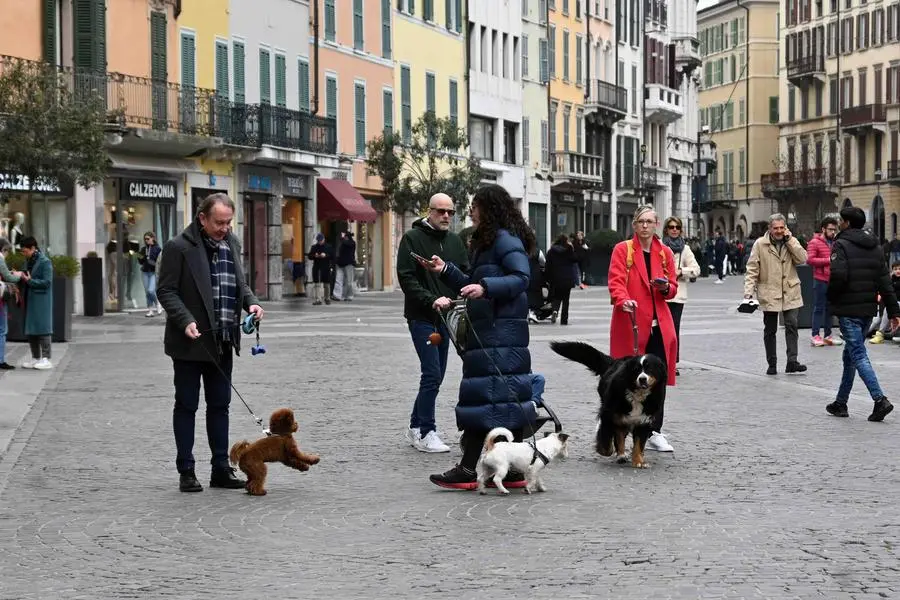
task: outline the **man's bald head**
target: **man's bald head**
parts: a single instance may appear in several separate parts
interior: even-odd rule
[[[428,221],[435,229],[445,231],[449,230],[452,217],[455,213],[453,200],[450,196],[444,193],[436,193],[430,198],[429,205]]]

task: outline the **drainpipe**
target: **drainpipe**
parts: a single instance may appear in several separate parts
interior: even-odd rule
[[[314,36],[313,59],[313,70],[315,74],[313,82],[313,95],[310,105],[310,115],[316,116],[319,110],[319,54],[320,32],[319,9],[320,0],[313,0],[313,22]]]
[[[844,143],[842,137],[841,127],[843,103],[843,88],[841,72],[842,41],[841,0],[837,1],[837,22],[838,26],[836,48],[837,59],[836,64],[837,86],[838,103],[835,122],[836,143],[835,148],[840,154],[842,158],[846,155],[843,150]],[[840,198],[842,194],[841,183],[842,183],[841,174],[835,173],[835,180],[838,188],[837,197],[837,206],[841,206],[842,202]],[[838,161],[835,159],[833,164],[838,165]],[[846,172],[846,165],[843,170]]]
[[[749,207],[750,202],[749,193],[749,176],[750,124],[750,108],[749,101],[751,96],[750,91],[750,8],[740,0],[736,0],[737,6],[744,9],[746,13],[745,40],[745,63],[744,67],[745,73],[745,150],[744,159],[745,181],[744,185],[745,191],[745,201]]]
[[[552,116],[551,107],[552,103],[551,94],[551,84],[550,51],[550,16],[549,1],[545,3],[545,26],[547,31],[548,47],[548,69],[547,92],[548,128],[548,149],[552,149],[549,157],[550,161],[548,179],[552,178],[553,165],[555,158],[555,140],[550,140],[550,134],[555,132],[555,121],[552,128],[549,120]],[[553,207],[552,184],[551,182],[550,199],[548,214],[552,225],[553,220]],[[553,239],[551,224],[550,233],[550,239]]]
[[[586,38],[587,44],[585,49],[586,53],[586,65],[585,90],[584,97],[585,101],[589,101],[591,86],[591,73],[590,69],[591,65],[591,31],[590,26],[591,20],[590,5],[590,1],[587,1],[585,9],[586,31]]]

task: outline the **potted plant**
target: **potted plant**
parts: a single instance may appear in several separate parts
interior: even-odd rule
[[[49,255],[53,269],[53,331],[52,342],[68,342],[71,338],[74,299],[73,280],[79,273],[79,265],[77,260],[72,257],[61,255]],[[17,342],[23,342],[27,341],[24,331],[25,315],[25,307],[11,302],[8,307],[8,329],[7,340]],[[20,252],[8,255],[6,262],[10,270],[23,271],[26,267],[26,259]],[[20,284],[19,288],[23,302],[25,295],[25,286]]]
[[[618,231],[610,229],[597,229],[586,234],[585,239],[589,247],[589,263],[587,267],[587,284],[592,285],[607,285],[610,260],[613,249],[617,243],[624,239]]]
[[[90,251],[86,256],[81,259],[81,267],[84,311],[84,316],[93,317],[104,315],[103,278],[102,260],[95,251]]]

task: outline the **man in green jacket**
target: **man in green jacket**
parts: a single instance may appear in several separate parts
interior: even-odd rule
[[[431,197],[427,216],[414,222],[411,229],[401,239],[396,263],[399,282],[404,293],[404,313],[421,367],[419,391],[414,403],[406,436],[412,446],[421,452],[449,452],[449,448],[437,435],[435,421],[435,403],[446,369],[449,345],[448,333],[438,313],[450,306],[454,292],[436,276],[430,273],[417,262],[412,253],[429,259],[435,254],[447,262],[452,262],[465,271],[469,269],[468,253],[460,237],[449,230],[452,217],[455,213],[453,200],[447,194],[439,193]],[[438,345],[430,344],[429,337],[434,331],[440,333],[441,341]]]

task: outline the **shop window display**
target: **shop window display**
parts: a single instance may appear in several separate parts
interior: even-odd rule
[[[36,194],[0,192],[0,235],[10,241],[16,253],[21,250],[21,240],[28,236],[34,236],[43,250],[48,254],[67,254],[69,250],[69,231],[68,204],[65,198],[42,197]]]

